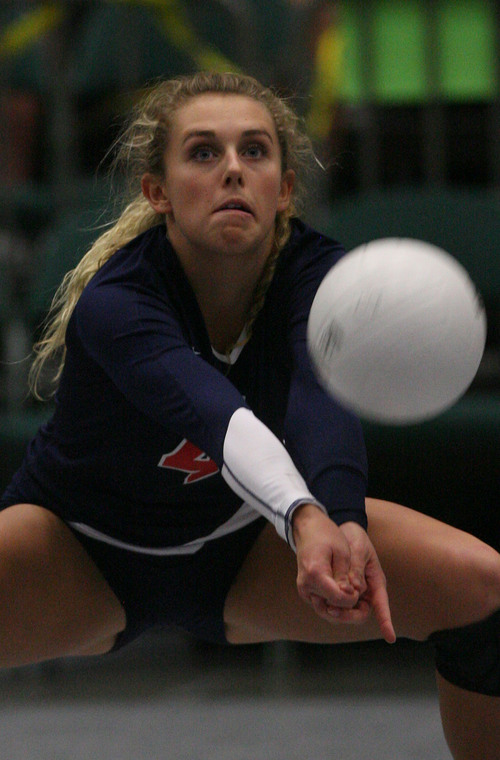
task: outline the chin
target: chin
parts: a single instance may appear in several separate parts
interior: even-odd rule
[[[218,237],[219,241],[218,245],[224,249],[235,254],[239,253],[260,252],[263,248],[271,250],[274,234],[274,226],[267,234],[257,230],[246,230],[239,228],[227,228],[221,231]]]
[[[214,246],[220,251],[225,251],[228,253],[243,253],[259,247],[261,241],[254,235],[242,234],[242,230],[225,230],[220,234],[218,235]]]

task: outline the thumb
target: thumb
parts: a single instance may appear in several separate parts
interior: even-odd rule
[[[347,594],[356,593],[351,578],[351,555],[348,547],[346,547],[346,551],[338,551],[333,554],[331,570],[333,579],[336,583],[340,590]]]

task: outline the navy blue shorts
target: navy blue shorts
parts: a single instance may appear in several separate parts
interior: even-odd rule
[[[260,518],[245,527],[216,540],[208,541],[196,554],[173,557],[158,557],[140,554],[111,546],[76,532],[74,534],[93,560],[124,607],[127,619],[126,629],[119,635],[112,650],[120,649],[148,629],[158,625],[173,625],[203,640],[227,644],[223,618],[224,603],[228,592],[248,552],[267,522],[264,518]]]
[[[264,517],[258,519],[239,530],[208,542],[193,555],[159,557],[143,554],[115,547],[73,531],[78,540],[84,547],[124,607],[127,619],[126,628],[118,637],[112,652],[121,648],[149,629],[161,625],[173,625],[203,640],[219,643],[227,643],[223,618],[224,603],[228,592],[248,552],[267,523]],[[21,502],[30,501],[26,494],[21,494],[11,485],[0,501],[0,510]],[[33,499],[31,503],[41,503]]]

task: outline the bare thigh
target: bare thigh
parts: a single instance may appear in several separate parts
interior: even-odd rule
[[[66,524],[50,511],[34,505],[19,504],[0,511],[0,667],[16,666],[68,655],[101,654],[111,648],[117,635],[125,626],[125,613],[120,603],[86,552]]]
[[[434,631],[468,624],[484,618],[500,607],[500,555],[476,538],[408,508],[374,499],[367,499],[369,533],[385,572],[394,626],[398,636],[425,640]],[[380,635],[373,618],[363,625],[347,625],[336,622],[328,623],[317,617],[311,607],[299,597],[296,587],[296,557],[271,526],[267,526],[248,555],[227,596],[224,615],[228,640],[234,643],[250,643],[275,640],[291,640],[324,643],[336,643],[378,639]]]

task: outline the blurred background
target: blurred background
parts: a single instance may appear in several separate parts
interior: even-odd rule
[[[110,147],[124,116],[151,80],[201,69],[243,70],[284,93],[303,117],[325,169],[313,192],[306,214],[309,222],[350,247],[377,237],[406,236],[427,240],[445,248],[464,264],[480,289],[489,318],[487,349],[477,377],[468,393],[454,408],[429,423],[401,428],[365,425],[370,461],[370,493],[403,502],[474,532],[487,540],[499,535],[498,498],[500,473],[500,2],[489,0],[98,0],[47,1],[5,0],[0,4],[0,492],[19,463],[27,440],[51,409],[28,398],[26,383],[31,345],[61,276],[76,263],[95,235],[94,224],[104,222],[117,187],[106,180]]]
[[[500,377],[500,3],[489,0],[341,0],[79,0],[53,1],[5,0],[0,8],[0,490],[21,458],[26,439],[50,410],[25,397],[30,348],[56,287],[96,235],[95,226],[107,219],[120,178],[111,186],[106,178],[110,148],[124,117],[149,81],[204,68],[246,71],[287,96],[304,119],[325,169],[315,184],[306,214],[310,223],[343,242],[347,249],[372,238],[407,235],[443,246],[467,267],[486,303],[489,323],[487,351],[471,391],[454,409],[431,423],[400,429],[365,426],[371,461],[371,492],[407,503],[489,535],[499,483]]]

